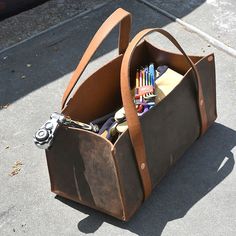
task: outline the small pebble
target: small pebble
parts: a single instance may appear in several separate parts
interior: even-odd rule
[[[3,60],[6,60],[7,58],[7,56],[5,56],[4,55]]]
[[[27,67],[31,67],[31,64],[27,64]]]
[[[6,104],[4,105],[0,105],[0,109],[5,109],[11,104]]]
[[[21,79],[26,79],[26,77],[27,76],[23,75],[22,74]]]

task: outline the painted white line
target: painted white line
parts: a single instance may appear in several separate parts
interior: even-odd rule
[[[143,3],[144,4],[166,16],[172,20],[178,23],[186,28],[187,30],[195,33],[208,42],[217,48],[222,50],[223,51],[234,57],[236,57],[236,50],[230,47],[218,40],[204,32],[198,28],[188,23],[187,23],[179,18],[178,18],[172,14],[164,10],[145,0],[136,0]]]
[[[49,32],[49,31],[61,26],[76,19],[84,16],[90,13],[103,7],[111,2],[112,0],[106,2],[105,3],[99,4],[92,8],[90,8],[85,11],[74,16],[59,23],[48,28],[47,29],[40,32],[25,39],[8,47],[1,50],[0,49],[0,54],[4,53],[8,50],[13,48],[30,40],[46,33]]]

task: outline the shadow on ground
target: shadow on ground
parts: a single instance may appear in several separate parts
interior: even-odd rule
[[[85,16],[67,23],[29,41],[0,54],[0,106],[10,104],[32,92],[70,73],[75,69],[87,46],[92,37],[103,21],[118,7],[122,7],[132,13],[133,17],[132,36],[142,29],[150,27],[162,27],[170,23],[171,20],[157,13],[157,12],[138,1],[112,1],[106,6],[96,10]],[[92,59],[93,60],[100,57],[116,48],[117,42],[117,28],[108,38]],[[183,17],[204,3],[205,0],[193,1],[186,0],[181,2],[182,7],[178,8],[178,14]],[[175,3],[168,2],[169,11],[175,11]],[[29,68],[27,65],[31,65]],[[65,87],[67,83],[63,85]]]
[[[84,233],[95,233],[104,222],[126,229],[138,235],[160,235],[168,222],[177,219],[181,218],[200,200],[229,175],[233,169],[235,161],[231,151],[236,145],[236,132],[233,130],[221,124],[215,123],[209,130],[204,137],[198,140],[187,152],[171,171],[168,175],[153,192],[151,196],[143,205],[133,218],[128,222],[122,222],[113,218],[58,196],[56,198],[66,204],[89,215],[78,223],[78,230]]]
[[[6,18],[17,14],[21,12],[32,8],[38,5],[43,3],[49,0],[18,0],[17,2],[13,0],[1,0],[0,3],[0,21]]]

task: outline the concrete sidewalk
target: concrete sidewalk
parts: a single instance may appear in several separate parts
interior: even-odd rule
[[[1,189],[0,196],[0,235],[85,235],[91,233],[98,235],[187,235],[221,235],[234,236],[236,232],[236,176],[234,168],[236,148],[236,78],[236,61],[234,55],[236,48],[234,39],[236,26],[236,5],[233,0],[227,2],[230,6],[226,12],[225,6],[215,0],[201,1],[188,1],[181,7],[177,8],[173,1],[166,1],[150,0],[148,6],[146,1],[121,1],[109,1],[103,7],[88,12],[72,19],[63,24],[7,50],[3,51],[0,55],[0,105],[5,106],[0,112],[0,171],[1,175],[0,182]],[[50,190],[48,171],[44,153],[34,146],[32,139],[34,133],[53,111],[59,111],[61,98],[73,71],[87,46],[89,41],[102,22],[118,7],[122,7],[133,13],[133,23],[132,36],[142,29],[149,27],[163,27],[173,34],[188,54],[206,55],[214,51],[216,59],[218,118],[206,135],[194,144],[161,183],[130,222],[124,223],[88,208],[55,196]],[[117,35],[116,29],[104,43],[86,70],[83,79],[106,62],[116,55]],[[174,21],[158,9],[166,11],[172,15],[180,18],[189,25],[197,27],[202,32],[207,33],[208,38]],[[158,35],[154,34],[147,39],[162,47],[175,50],[168,42]],[[16,161],[22,162],[21,169],[16,176],[9,176]],[[221,18],[226,15],[233,19],[227,23]]]

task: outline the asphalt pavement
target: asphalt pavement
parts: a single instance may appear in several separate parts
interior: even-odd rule
[[[0,55],[0,185],[0,235],[85,235],[89,234],[102,235],[163,235],[236,236],[236,182],[235,165],[236,143],[236,43],[236,2],[232,0],[227,1],[207,0],[176,1],[145,0],[119,1],[101,1],[90,8],[80,9],[72,14],[45,26],[34,31],[32,27],[27,28],[30,32],[22,32],[24,41],[17,40],[21,32],[9,33],[10,36],[0,37],[2,43]],[[127,223],[119,221],[109,216],[59,197],[50,192],[50,186],[45,153],[33,144],[33,134],[54,111],[60,111],[61,98],[74,69],[78,63],[91,38],[103,21],[119,6],[133,13],[132,36],[144,28],[161,27],[173,34],[189,55],[207,55],[214,51],[216,62],[217,103],[218,117],[215,123],[202,138],[196,141],[164,179],[132,219]],[[84,73],[82,81],[90,74],[117,55],[117,28],[104,43],[94,57]],[[167,41],[156,33],[147,38],[158,47],[175,50]],[[0,26],[6,22],[0,22]]]

